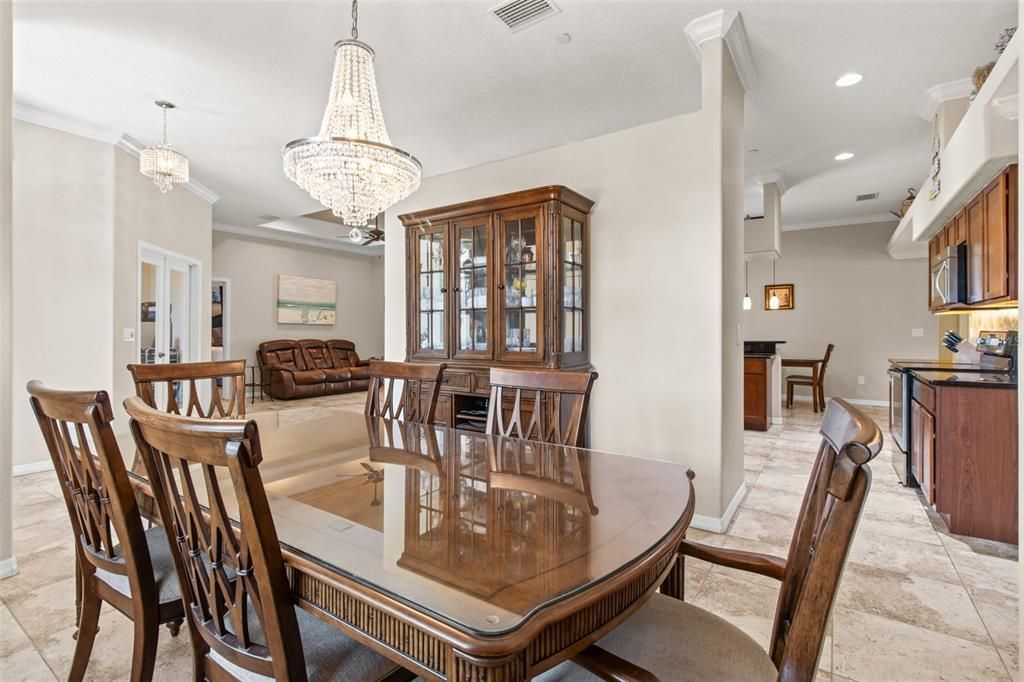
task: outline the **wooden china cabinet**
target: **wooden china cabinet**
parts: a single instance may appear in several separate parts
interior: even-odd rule
[[[590,368],[588,331],[589,215],[593,202],[564,186],[546,186],[398,216],[406,228],[407,308],[407,360],[413,362],[442,362],[447,363],[434,421],[459,428],[482,428],[485,420],[489,369],[494,366],[577,370]]]

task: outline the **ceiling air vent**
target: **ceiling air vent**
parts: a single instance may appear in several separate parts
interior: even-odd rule
[[[559,8],[549,0],[512,0],[498,5],[489,10],[512,32],[517,32],[539,22],[560,12]]]
[[[879,194],[878,192],[857,195],[855,199],[856,202],[869,201],[874,200],[878,198]]]

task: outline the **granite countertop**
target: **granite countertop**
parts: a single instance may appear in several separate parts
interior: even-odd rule
[[[927,370],[954,370],[964,372],[979,372],[983,370],[979,365],[972,363],[962,363],[933,360],[907,359],[897,359],[889,358],[888,360],[891,366],[897,369],[904,370],[912,370],[916,369]]]
[[[775,356],[776,354],[771,353],[751,352],[745,352],[743,357],[758,358],[770,358]]]
[[[959,386],[993,388],[1002,388],[1017,389],[1017,380],[1008,373],[1002,372],[990,372],[977,370],[969,371],[934,369],[913,369],[909,372],[914,378],[929,384],[941,386]]]

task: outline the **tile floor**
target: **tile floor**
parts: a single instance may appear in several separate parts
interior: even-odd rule
[[[1006,680],[1018,678],[1017,621],[1017,547],[951,536],[937,519],[925,511],[916,494],[899,486],[890,462],[893,450],[889,446],[873,465],[874,482],[843,579],[820,666],[818,680]],[[66,679],[73,647],[74,592],[70,524],[52,472],[15,478],[15,541],[20,574],[0,582],[0,680],[37,680]],[[745,470],[749,491],[729,531],[724,536],[691,530],[691,537],[716,545],[785,554],[810,466],[818,445],[817,418],[805,405],[786,413],[786,425],[764,433],[746,433]],[[778,590],[771,580],[691,560],[687,564],[687,589],[692,601],[725,617],[766,645]],[[126,679],[130,669],[125,644],[131,641],[131,622],[110,609],[105,609],[87,677],[96,680]],[[161,637],[156,680],[186,680],[190,673],[190,649],[185,635],[171,639],[164,630]],[[290,403],[258,402],[251,410],[326,407],[360,410],[364,393]],[[865,408],[882,423],[886,414],[881,408]]]

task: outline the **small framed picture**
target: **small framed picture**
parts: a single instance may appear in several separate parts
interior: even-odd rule
[[[777,310],[791,310],[795,308],[794,291],[794,284],[775,284],[773,285],[765,285],[764,290],[764,310],[773,310],[770,304],[771,299],[773,296],[778,298],[778,303]]]

